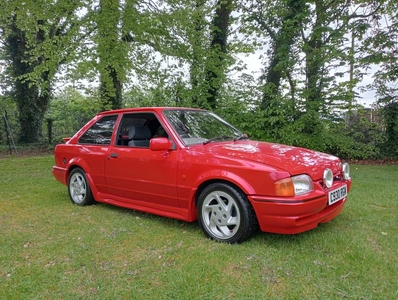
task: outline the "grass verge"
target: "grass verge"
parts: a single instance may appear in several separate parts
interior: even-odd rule
[[[83,208],[71,204],[66,187],[55,181],[51,174],[53,158],[49,155],[32,157],[0,159],[0,299],[190,299],[194,298],[213,299],[239,298],[244,299],[398,299],[397,271],[398,227],[397,221],[398,177],[398,165],[352,165],[353,188],[345,209],[336,219],[313,230],[299,235],[281,235],[260,233],[241,245],[228,245],[214,242],[205,238],[195,222],[191,224],[101,204]]]

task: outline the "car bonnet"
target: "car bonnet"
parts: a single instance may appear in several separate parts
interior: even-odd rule
[[[253,141],[242,141],[215,143],[208,144],[201,147],[203,151],[207,151],[217,155],[227,156],[233,158],[253,161],[264,164],[287,171],[292,175],[307,174],[314,180],[318,180],[322,178],[325,168],[330,168],[334,174],[338,173],[340,169],[340,159],[334,156],[327,154],[307,149],[291,146],[272,143]]]

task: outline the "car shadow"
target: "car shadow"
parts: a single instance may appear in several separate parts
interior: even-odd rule
[[[265,245],[271,248],[284,248],[288,247],[293,248],[312,244],[313,241],[324,238],[325,235],[332,234],[336,230],[335,226],[339,227],[338,224],[338,220],[334,220],[328,223],[319,225],[315,228],[305,232],[297,234],[279,234],[262,232],[258,229],[254,236],[242,244],[248,245],[252,243]],[[206,238],[197,221],[193,222],[188,222],[165,217],[130,209],[120,207],[103,203],[97,203],[92,206],[106,210],[112,213],[126,215],[134,219],[145,219],[145,221],[153,223],[153,226],[160,226],[163,228],[168,228],[171,230],[177,229],[175,230],[188,231],[191,235],[196,235],[200,238]]]
[[[140,218],[158,223],[159,223],[164,227],[176,228],[181,227],[188,230],[200,230],[197,221],[193,222],[188,222],[171,218],[169,218],[149,213],[143,212],[137,210],[120,207],[104,203],[96,203],[93,205],[103,208],[112,212],[125,215],[129,215],[133,218]]]

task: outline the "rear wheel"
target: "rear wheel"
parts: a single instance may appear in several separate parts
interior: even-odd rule
[[[213,183],[206,187],[199,195],[197,206],[199,224],[206,235],[211,239],[228,243],[239,243],[248,239],[254,234],[258,227],[257,219],[251,205],[245,195],[238,188],[226,183]]]
[[[95,203],[87,178],[84,171],[80,168],[76,168],[72,170],[69,176],[68,185],[68,189],[70,198],[73,203],[80,206],[91,205]]]

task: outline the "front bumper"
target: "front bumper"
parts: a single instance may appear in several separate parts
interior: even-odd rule
[[[295,234],[310,230],[318,226],[318,224],[328,222],[334,218],[342,211],[347,200],[347,197],[329,206],[326,191],[317,190],[308,198],[289,199],[265,197],[253,195],[248,197],[254,208],[260,227],[261,231],[266,232],[284,234]],[[352,182],[346,182],[349,191]]]

